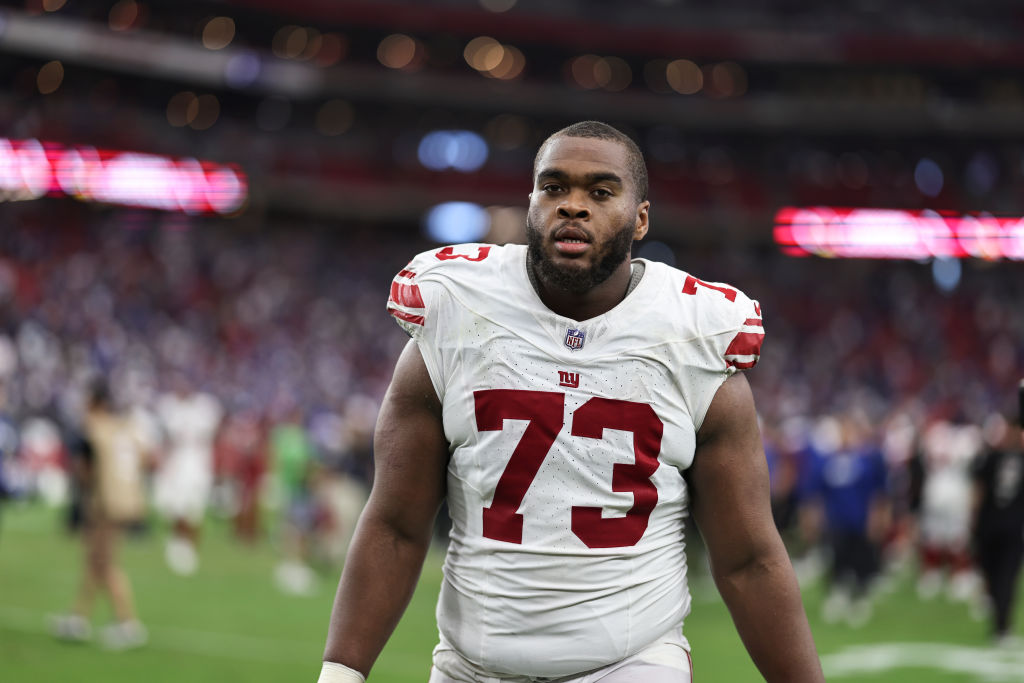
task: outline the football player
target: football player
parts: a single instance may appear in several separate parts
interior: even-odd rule
[[[681,628],[691,606],[683,534],[686,515],[693,513],[708,547],[715,579],[753,661],[768,681],[823,681],[823,677],[793,571],[770,511],[768,476],[750,387],[740,372],[757,363],[763,333],[760,306],[735,288],[702,280],[660,263],[630,259],[631,244],[648,232],[647,172],[640,150],[626,135],[600,122],[581,122],[555,133],[541,146],[535,161],[526,246],[459,245],[417,255],[394,279],[387,309],[413,338],[399,359],[379,417],[375,439],[376,479],[342,574],[328,635],[320,682],[363,681],[400,617],[416,583],[430,540],[434,515],[445,498],[453,521],[437,613],[439,632],[430,683],[485,680],[644,681],[691,681],[690,648]]]

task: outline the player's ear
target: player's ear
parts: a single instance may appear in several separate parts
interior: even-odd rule
[[[648,232],[649,222],[648,214],[650,202],[646,200],[638,204],[637,208],[635,228],[633,237],[634,241],[643,239]]]

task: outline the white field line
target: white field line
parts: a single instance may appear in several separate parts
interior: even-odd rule
[[[904,668],[921,668],[968,675],[974,680],[992,683],[1024,683],[1024,647],[1007,648],[995,647],[974,647],[951,644],[933,643],[886,643],[882,644],[852,646],[821,658],[826,676],[830,679],[853,675],[875,673]]]

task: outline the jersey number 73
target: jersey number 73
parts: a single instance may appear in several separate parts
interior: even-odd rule
[[[593,397],[570,415],[570,436],[591,439],[602,439],[604,430],[610,429],[632,432],[635,462],[613,464],[611,491],[633,493],[634,504],[624,517],[604,518],[600,507],[572,506],[571,527],[574,534],[590,548],[628,547],[637,544],[646,530],[649,518],[658,500],[657,489],[650,479],[658,467],[663,430],[663,424],[649,404]],[[505,420],[526,420],[528,425],[512,454],[497,484],[491,505],[483,509],[483,535],[494,540],[518,544],[522,543],[524,516],[517,512],[529,488],[564,424],[564,393],[556,392],[494,389],[474,392],[477,429],[481,431],[501,431]]]

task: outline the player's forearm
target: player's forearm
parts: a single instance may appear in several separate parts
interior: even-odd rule
[[[401,617],[415,588],[429,544],[429,533],[413,536],[402,534],[386,523],[369,516],[361,520],[348,554],[334,603],[323,660],[341,663],[367,675]]]
[[[789,560],[785,554],[774,554],[755,559],[732,571],[715,576],[716,583],[729,609],[738,632],[756,666],[767,682],[806,683],[818,683],[825,680],[802,603],[798,585]]]

